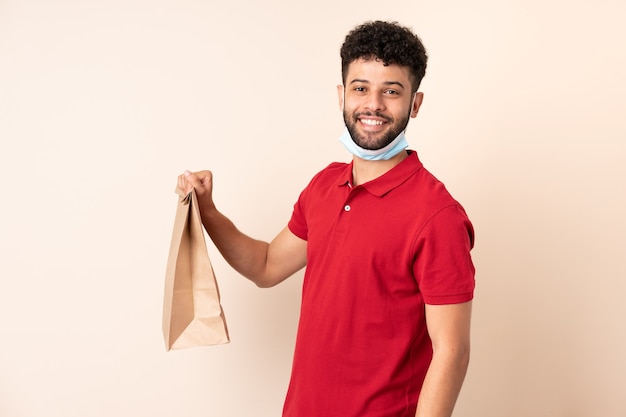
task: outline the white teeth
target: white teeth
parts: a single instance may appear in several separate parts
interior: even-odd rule
[[[383,123],[384,122],[380,121],[369,119],[361,119],[361,122],[367,125],[374,126],[382,125]]]

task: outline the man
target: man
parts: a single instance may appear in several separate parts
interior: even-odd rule
[[[408,149],[404,132],[410,118],[416,117],[424,96],[417,90],[425,72],[427,57],[421,42],[410,30],[395,23],[367,22],[349,33],[341,49],[343,85],[338,86],[338,99],[347,128],[340,140],[353,155],[351,164],[333,163],[316,175],[299,197],[289,223],[270,243],[255,240],[240,232],[215,206],[212,197],[212,175],[208,170],[193,174],[187,171],[178,178],[181,189],[197,191],[204,227],[232,268],[262,287],[273,287],[306,265],[299,325],[291,379],[283,411],[283,417],[450,417],[468,366],[471,304],[474,288],[474,268],[469,254],[473,244],[473,228],[462,207],[449,195],[444,186],[423,167],[415,152]]]

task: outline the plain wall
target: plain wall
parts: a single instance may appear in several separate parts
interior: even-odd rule
[[[424,163],[464,205],[476,228],[477,291],[475,296],[472,363],[454,415],[469,417],[620,417],[626,415],[625,383],[626,251],[626,92],[625,3],[621,1],[498,0],[460,1],[286,1],[96,0],[90,1],[0,0],[0,417],[215,416],[279,416],[287,386],[298,316],[301,272],[276,288],[260,290],[229,268],[213,246],[209,246],[232,339],[231,344],[166,353],[161,332],[163,281],[176,203],[175,177],[186,169],[214,171],[216,204],[248,235],[270,240],[288,221],[294,201],[312,176],[330,162],[351,159],[338,141],[343,127],[335,87],[340,81],[339,47],[348,29],[368,19],[398,20],[421,35],[431,59],[421,90],[426,94],[420,114],[409,126],[407,138]]]

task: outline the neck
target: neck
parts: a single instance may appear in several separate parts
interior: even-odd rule
[[[404,160],[408,155],[406,151],[402,151],[390,159],[386,160],[367,160],[354,156],[353,159],[353,185],[355,186],[360,185],[373,180],[379,177],[387,172]]]

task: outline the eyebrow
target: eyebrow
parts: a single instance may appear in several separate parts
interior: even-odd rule
[[[384,84],[382,85],[389,86],[394,85],[398,86],[404,90],[405,88],[404,86],[401,82],[397,81],[386,81],[382,83]],[[349,84],[359,83],[363,83],[367,84],[371,83],[368,80],[364,79],[353,79]]]

